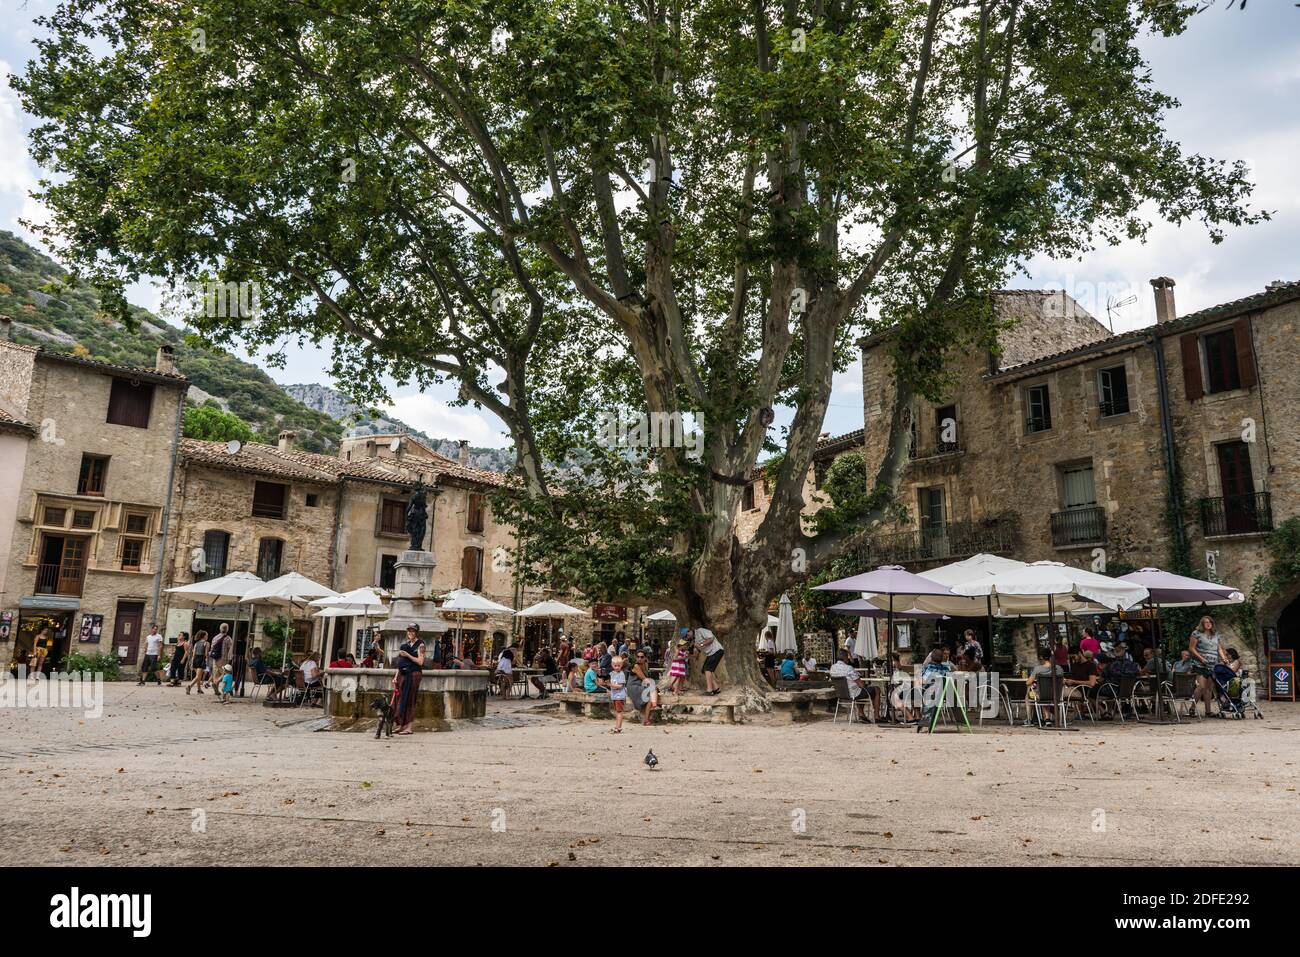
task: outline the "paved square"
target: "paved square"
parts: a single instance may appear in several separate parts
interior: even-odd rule
[[[987,725],[975,734],[926,736],[844,724],[681,724],[609,734],[608,722],[562,718],[529,702],[492,703],[488,718],[451,732],[377,741],[368,734],[312,732],[312,713],[187,696],[180,690],[111,683],[102,719],[60,710],[0,709],[0,864],[411,864],[944,864],[1296,864],[1300,858],[1300,705],[1264,703],[1265,721],[1209,721],[1172,727],[1096,725],[1067,735]],[[652,773],[641,762],[650,747],[662,762]]]

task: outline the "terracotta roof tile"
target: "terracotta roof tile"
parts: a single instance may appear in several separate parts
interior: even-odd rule
[[[320,484],[333,484],[337,477],[323,470],[309,467],[268,453],[279,453],[274,447],[248,442],[236,453],[230,453],[224,443],[181,438],[179,449],[181,456],[186,462],[208,467]]]
[[[160,372],[155,369],[117,365],[96,360],[82,358],[74,355],[50,350],[44,347],[37,347],[38,357],[59,363],[82,366],[94,370],[113,374],[126,375],[146,381],[178,386],[188,385],[188,379],[180,372]]]
[[[2,407],[0,407],[0,429],[7,431],[11,431],[26,432],[31,434],[35,434],[35,427],[28,423],[10,414]]]

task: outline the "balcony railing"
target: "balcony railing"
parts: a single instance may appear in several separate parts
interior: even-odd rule
[[[1102,543],[1106,540],[1106,520],[1104,508],[1099,506],[1074,508],[1052,514],[1050,518],[1052,542],[1055,547]]]
[[[1044,416],[1028,416],[1026,419],[1026,433],[1036,433],[1049,430],[1051,429],[1051,418]]]
[[[920,450],[913,447],[909,450],[910,458],[915,461],[962,453],[964,449],[959,442],[938,442],[929,448]]]
[[[1263,492],[1243,495],[1237,495],[1200,499],[1201,523],[1205,536],[1216,536],[1267,532],[1273,529],[1270,493]]]
[[[1002,516],[982,521],[952,523],[915,530],[875,535],[857,547],[855,557],[860,569],[874,568],[882,564],[904,564],[954,560],[979,553],[1008,553],[1015,549],[1017,525],[1014,516]]]
[[[34,594],[60,595],[81,597],[84,580],[84,568],[72,565],[48,564],[38,565]]]
[[[1119,399],[1099,402],[1099,410],[1101,418],[1126,414],[1130,411],[1129,399],[1127,397]]]

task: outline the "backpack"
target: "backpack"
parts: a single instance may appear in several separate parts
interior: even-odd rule
[[[213,640],[211,645],[210,656],[214,658],[219,658],[224,657],[225,637],[219,633]]]

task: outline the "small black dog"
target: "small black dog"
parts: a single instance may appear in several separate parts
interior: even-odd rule
[[[379,723],[377,727],[375,736],[378,740],[385,731],[388,737],[393,736],[394,714],[391,699],[385,696],[373,699],[370,708],[379,714]]]

